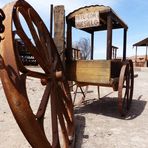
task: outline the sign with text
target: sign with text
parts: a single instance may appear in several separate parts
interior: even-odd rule
[[[75,24],[76,28],[85,28],[99,26],[100,24],[99,16],[99,12],[88,12],[90,13],[80,14],[75,16]]]

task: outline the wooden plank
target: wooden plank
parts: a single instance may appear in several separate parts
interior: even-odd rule
[[[100,13],[110,12],[111,11],[110,7],[108,7],[101,5],[100,6],[96,5],[97,6],[84,7],[75,11],[72,13],[71,12],[69,16],[68,14],[68,19],[71,19],[77,15],[82,14],[89,13],[90,12],[94,12],[98,11]]]
[[[65,50],[65,46],[64,42],[65,38],[65,12],[64,5],[57,5],[59,6],[55,6],[54,9],[54,41],[59,53],[61,53]],[[61,55],[61,60],[64,61],[64,56],[66,55],[62,54]]]
[[[67,24],[67,38],[66,42],[67,46],[65,53],[66,57],[67,62],[68,61],[72,60],[72,56],[73,58],[72,53],[72,27],[68,22]]]
[[[110,15],[108,15],[107,20],[107,48],[106,52],[107,56],[106,58],[107,60],[111,60],[112,56],[112,16]]]
[[[126,50],[127,38],[127,29],[124,29],[124,33],[123,42],[123,60],[126,60]]]
[[[83,82],[93,84],[91,83],[98,84],[109,84],[110,80],[111,62],[110,60],[79,60],[75,61],[72,61],[66,65],[66,71],[68,80],[80,82]]]

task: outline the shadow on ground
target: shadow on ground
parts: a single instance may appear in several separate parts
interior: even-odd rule
[[[140,115],[143,111],[147,102],[142,100],[141,101],[142,95],[137,98],[138,99],[133,99],[132,102],[131,107],[126,117],[121,117],[121,116],[118,111],[118,107],[117,98],[105,97],[102,98],[98,100],[99,99],[91,99],[84,102],[84,104],[78,107],[75,107],[75,114],[83,114],[90,113],[103,115],[126,120],[130,120],[135,118]]]
[[[90,137],[88,135],[84,135],[85,123],[86,125],[85,121],[85,117],[84,116],[76,115],[75,118],[76,129],[75,142],[75,146],[73,147],[77,148],[81,148],[83,140],[83,139],[87,139]]]
[[[89,99],[86,101],[85,101],[83,105],[74,108],[75,116],[76,131],[75,144],[75,148],[81,148],[83,142],[85,142],[85,140],[89,139],[89,135],[84,135],[84,132],[86,124],[85,114],[89,113],[103,115],[103,116],[107,116],[120,119],[123,120],[131,120],[141,115],[142,112],[144,111],[147,101],[142,100],[142,96],[141,94],[138,98],[134,98],[132,101],[132,104],[130,109],[126,117],[121,117],[121,116],[118,111],[118,105],[117,98],[113,98],[106,96],[100,99]]]

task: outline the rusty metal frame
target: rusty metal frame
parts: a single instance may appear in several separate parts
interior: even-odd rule
[[[42,20],[37,13],[26,1],[22,1],[18,0],[11,3],[5,6],[3,10],[6,16],[4,23],[6,30],[2,35],[3,40],[1,42],[2,47],[0,51],[0,75],[5,93],[10,107],[15,118],[18,124],[24,135],[32,147],[36,148],[40,147],[47,148],[54,147],[58,148],[63,147],[67,148],[72,145],[74,134],[74,125],[73,110],[73,106],[68,83],[67,82],[61,60],[53,40],[48,31]],[[37,78],[41,80],[42,84],[46,85],[39,107],[36,114],[34,114],[30,105],[29,100],[26,89],[26,81],[27,77],[33,77]],[[21,61],[19,57],[18,51],[16,50],[14,42],[15,38],[14,32],[16,32],[23,41],[31,53],[36,59],[38,63],[44,72],[31,71],[24,66]],[[52,137],[52,141],[49,141],[45,134],[44,127],[44,117],[46,110],[48,101],[51,103],[51,117],[52,125],[51,129]],[[20,13],[24,18],[32,35],[34,42],[31,41],[26,34],[22,26],[20,19]],[[60,125],[62,134],[63,136],[59,138],[59,125]],[[65,141],[61,147],[61,140]],[[15,29],[13,26],[14,23]]]

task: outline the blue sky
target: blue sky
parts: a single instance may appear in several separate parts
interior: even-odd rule
[[[49,19],[50,21],[49,14],[50,4],[57,5],[64,5],[65,7],[66,15],[72,11],[79,8],[80,7],[88,5],[96,5],[94,4],[110,6],[118,15],[128,26],[129,27],[127,37],[128,35],[127,42],[127,56],[130,56],[135,55],[135,49],[133,49],[132,45],[137,42],[147,37],[148,37],[148,14],[147,10],[148,6],[148,1],[146,0],[94,0],[45,0],[25,0],[30,3],[40,15],[48,27],[49,27]],[[101,32],[99,33],[95,33],[95,48],[94,57],[97,58],[104,58],[106,54],[106,34],[105,32]],[[122,52],[122,36],[123,38],[122,30],[118,30],[113,32],[113,45],[119,47],[118,54],[118,56],[121,56]],[[10,0],[0,0],[0,8],[1,8],[7,3],[12,1]],[[145,54],[145,48],[138,48],[138,54],[140,55]],[[83,37],[88,37],[88,35],[81,36],[84,34],[80,33],[76,33],[79,35],[79,38],[75,38],[75,40],[78,40]],[[75,32],[74,35],[75,37]]]

